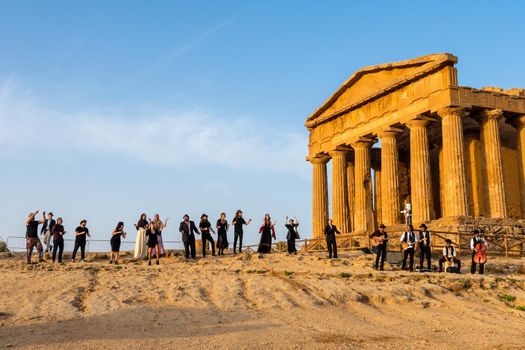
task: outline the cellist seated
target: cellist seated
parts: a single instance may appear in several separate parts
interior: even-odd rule
[[[457,254],[457,250],[456,248],[452,246],[452,241],[449,239],[445,239],[446,245],[443,249],[443,255],[439,261],[439,268],[438,272],[443,272],[443,263],[447,262],[447,265],[451,264],[453,265],[457,265],[456,270],[455,272],[460,273],[461,267],[461,262],[457,257],[456,259]]]
[[[476,273],[476,265],[479,264],[479,273],[484,275],[484,267],[486,260],[485,249],[487,245],[487,242],[480,232],[479,230],[475,229],[473,232],[474,235],[470,242],[470,247],[472,251],[471,273],[474,274]]]

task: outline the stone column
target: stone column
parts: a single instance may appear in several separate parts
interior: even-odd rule
[[[381,185],[382,203],[381,207],[382,215],[382,223],[386,225],[392,225],[400,222],[399,175],[398,153],[397,144],[397,138],[399,130],[388,130],[384,131],[379,135],[381,139]]]
[[[428,221],[434,219],[434,214],[432,197],[431,172],[429,151],[428,126],[429,120],[417,120],[410,121],[407,125],[410,130],[410,173],[411,195],[413,219],[413,223],[416,224]]]
[[[381,182],[381,171],[380,166],[376,166],[374,169],[374,199],[375,219],[376,227],[382,223],[382,209]]]
[[[444,204],[446,215],[451,217],[458,216],[468,216],[468,210],[466,176],[464,150],[464,140],[462,122],[462,117],[468,114],[467,109],[459,108],[449,107],[438,111],[438,115],[442,118],[443,162],[444,169],[439,170],[443,171],[444,181]]]
[[[469,210],[470,215],[477,217],[486,216],[486,193],[487,191],[484,185],[485,179],[483,174],[482,147],[480,139],[480,133],[478,129],[465,130],[465,162],[467,179]]]
[[[368,198],[371,198],[370,150],[372,143],[372,141],[365,141],[361,140],[351,144],[355,152],[355,199],[354,203],[355,207],[354,218],[354,229],[357,232],[369,230],[368,223],[368,214],[371,209]]]
[[[327,223],[328,217],[328,193],[327,172],[326,165],[329,159],[327,156],[317,156],[309,159],[313,166],[313,181],[312,204],[312,238],[324,237],[324,229]]]
[[[347,157],[348,149],[344,148],[340,148],[332,151],[329,153],[332,159],[332,219],[335,225],[337,226],[341,233],[346,233],[350,232],[348,208],[347,163]]]
[[[350,224],[350,232],[354,231],[354,216],[355,208],[354,204],[355,192],[355,187],[354,182],[355,184],[354,169],[355,171],[353,156],[351,159],[349,154],[347,157],[347,177],[348,199],[348,208]]]
[[[521,214],[522,218],[525,217],[525,115],[522,115],[509,120],[509,123],[515,127],[517,132],[517,140],[518,162],[518,172],[520,187],[520,194]]]
[[[501,145],[498,121],[503,115],[502,110],[495,109],[493,110],[486,110],[481,113],[481,137],[486,167],[486,176],[488,191],[488,204],[490,217],[495,218],[503,218],[507,217],[505,190],[504,184],[502,158],[501,151]]]

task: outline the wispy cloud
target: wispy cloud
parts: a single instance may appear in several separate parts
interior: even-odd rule
[[[0,145],[13,151],[29,147],[59,151],[65,154],[80,154],[123,155],[134,158],[146,163],[174,167],[199,165],[206,164],[246,170],[290,173],[304,177],[309,171],[304,159],[306,153],[307,135],[302,130],[294,131],[286,131],[277,125],[273,125],[248,117],[227,118],[198,110],[188,111],[177,111],[160,108],[145,110],[132,115],[117,111],[84,110],[71,113],[54,108],[32,98],[31,93],[19,88],[11,81],[0,82]]]

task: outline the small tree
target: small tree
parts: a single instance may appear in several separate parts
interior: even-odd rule
[[[0,252],[9,252],[7,245],[7,243],[0,239]]]

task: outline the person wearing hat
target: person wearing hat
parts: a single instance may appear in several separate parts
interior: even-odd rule
[[[400,242],[405,245],[403,252],[402,270],[405,270],[406,266],[407,258],[410,258],[409,265],[409,271],[412,272],[413,270],[413,266],[415,250],[415,247],[418,241],[418,237],[414,232],[414,228],[411,224],[407,226],[407,230],[401,235]]]
[[[247,223],[243,217],[243,213],[240,209],[236,211],[236,215],[232,221],[232,225],[234,226],[234,240],[233,251],[235,255],[236,253],[237,242],[239,239],[239,254],[242,250],[243,230],[243,225],[249,225],[252,221],[252,219],[249,219]]]
[[[185,256],[187,260],[190,256],[191,252],[191,259],[196,259],[196,254],[195,237],[194,233],[200,234],[196,227],[194,222],[190,220],[189,215],[185,214],[182,221],[179,226],[179,231],[182,235],[182,240],[184,244],[185,252]]]
[[[85,258],[85,253],[86,241],[87,237],[90,237],[89,231],[87,227],[86,228],[87,222],[88,221],[84,219],[82,220],[81,220],[79,226],[75,230],[75,243],[71,259],[74,263],[78,249],[80,248],[81,254],[81,260],[79,261],[83,262]]]
[[[334,224],[331,218],[329,218],[327,224],[325,228],[324,233],[326,240],[327,247],[328,253],[328,258],[332,260],[332,256],[337,259],[338,258],[337,251],[336,234],[340,234],[340,232]]]
[[[26,226],[26,236],[25,234],[26,242],[26,254],[27,264],[31,264],[31,256],[34,248],[36,247],[39,257],[39,262],[43,262],[43,251],[42,244],[38,236],[38,228],[39,224],[43,224],[45,221],[45,212],[42,213],[42,220],[35,220],[36,215],[38,214],[39,210],[34,211],[36,212],[30,212],[25,222]]]
[[[384,270],[384,263],[386,259],[387,249],[388,236],[386,231],[386,227],[384,224],[380,224],[379,229],[370,234],[369,237],[376,243],[377,243],[376,247],[377,251],[375,260],[374,269],[378,269],[382,271]]]
[[[443,249],[443,255],[439,261],[439,268],[438,272],[443,272],[443,263],[447,262],[458,265],[457,266],[457,272],[460,273],[461,267],[461,262],[460,260],[456,258],[457,254],[457,250],[453,245],[452,247],[452,242],[449,238],[445,240],[446,245]]]
[[[423,270],[423,265],[426,257],[427,266],[427,270],[430,271],[431,269],[431,232],[429,231],[427,226],[424,223],[419,226],[420,229],[419,234],[420,262],[419,266],[420,270]]]
[[[285,227],[287,228],[288,232],[286,237],[287,241],[287,249],[289,254],[297,254],[297,252],[295,244],[295,240],[300,238],[299,235],[297,228],[299,226],[299,222],[296,217],[294,221],[294,219],[289,219],[287,215],[285,223],[286,221]]]
[[[201,233],[202,241],[202,253],[204,258],[206,256],[207,242],[208,241],[210,242],[212,250],[212,256],[215,256],[215,243],[210,233],[210,231],[214,234],[216,233],[215,232],[211,226],[212,226],[208,219],[208,215],[207,214],[203,214],[202,213],[200,222],[199,227]]]
[[[54,219],[53,218],[53,214],[54,213],[50,212],[47,215],[47,219],[45,220],[41,229],[41,235],[45,236],[44,237],[43,240],[46,247],[45,251],[47,252],[51,252],[53,247],[52,244],[52,238],[53,236],[52,231],[53,227],[56,223]]]
[[[485,247],[487,246],[487,242],[486,240],[478,229],[474,229],[473,233],[474,235],[471,240],[470,243],[470,247],[472,251],[471,271],[471,275],[476,273],[477,265],[475,261],[473,260],[477,252],[478,254],[478,249],[476,246],[481,243]],[[484,267],[485,263],[480,263],[479,266],[479,274],[484,274]]]

